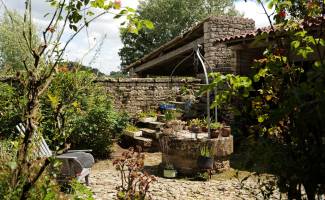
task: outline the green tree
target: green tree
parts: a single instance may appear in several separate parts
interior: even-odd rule
[[[22,16],[15,12],[8,11],[9,13],[5,12],[2,16],[0,22],[0,69],[11,70],[20,70],[24,69],[24,65],[23,60],[27,65],[31,65],[33,61],[33,57],[29,52],[28,45],[24,42],[24,38],[22,30],[25,29],[27,32],[27,28],[24,24],[24,20]],[[32,39],[31,37],[32,46],[36,46],[40,41],[38,37],[35,33],[35,27],[36,26],[32,25]]]
[[[239,13],[235,10],[233,0],[142,0],[139,5],[137,11],[142,19],[148,19],[154,23],[155,28],[151,30],[147,29],[143,29],[137,34],[128,32],[123,28],[120,30],[120,34],[123,45],[119,52],[122,68],[130,64],[164,43],[177,36],[185,30],[191,27],[194,23],[198,22],[211,15],[231,15],[229,16],[239,15]]]

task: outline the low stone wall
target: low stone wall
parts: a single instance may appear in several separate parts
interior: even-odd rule
[[[230,167],[229,162],[229,155],[233,153],[233,136],[226,137],[222,137],[211,139],[184,139],[173,137],[163,136],[159,139],[163,139],[166,147],[162,151],[162,163],[171,163],[176,168],[179,173],[186,174],[192,174],[199,171],[197,164],[197,160],[200,155],[200,149],[205,145],[214,147],[215,154],[214,159],[214,169],[217,171],[222,171],[227,169]]]
[[[115,79],[109,78],[98,80],[97,79],[96,83],[103,85],[107,88],[107,92],[113,97],[115,106],[118,110],[124,111],[128,112],[131,116],[142,111],[153,110],[157,109],[161,102],[176,101],[176,98],[179,93],[181,87],[184,86],[193,90],[198,90],[199,88],[200,79],[190,78],[172,78],[174,79],[166,78],[119,78]]]

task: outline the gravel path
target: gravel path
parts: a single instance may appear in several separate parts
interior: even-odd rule
[[[153,184],[150,189],[150,194],[153,200],[168,200],[172,199],[183,200],[216,200],[220,199],[224,200],[243,199],[256,199],[246,190],[240,188],[239,182],[237,179],[229,177],[229,174],[225,176],[222,173],[213,177],[212,180],[206,182],[198,181],[194,181],[183,179],[167,179],[158,177],[158,181]],[[111,160],[104,160],[106,161],[101,161],[95,164],[90,178],[92,191],[95,193],[95,198],[99,200],[110,200],[115,199],[116,193],[115,187],[121,183],[117,172],[112,165]],[[160,163],[161,153],[146,153],[145,165],[151,167],[157,166]],[[247,183],[250,188],[256,188],[256,184],[250,180]],[[276,197],[280,197],[278,193]],[[260,197],[259,199],[264,199]]]

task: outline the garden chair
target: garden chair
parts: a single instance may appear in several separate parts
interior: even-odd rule
[[[72,179],[70,178],[75,178],[79,181],[85,179],[86,185],[89,185],[89,177],[91,170],[92,165],[93,167],[94,161],[94,157],[89,153],[93,150],[68,150],[67,152],[60,155],[53,155],[52,151],[49,148],[44,138],[40,136],[36,145],[37,150],[35,156],[40,157],[50,157],[54,156],[62,162],[60,173],[57,179],[58,183],[66,183]],[[24,135],[25,131],[24,125],[20,123],[20,124],[16,126],[17,129],[21,135]]]

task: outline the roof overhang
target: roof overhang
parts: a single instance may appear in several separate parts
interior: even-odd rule
[[[183,54],[192,50],[195,45],[199,44],[203,44],[204,27],[204,23],[210,19],[210,17],[202,21],[179,36],[178,36],[154,50],[142,58],[131,64],[124,69],[127,71],[138,72],[150,68],[155,65],[162,64],[168,60],[172,59],[179,55]]]

